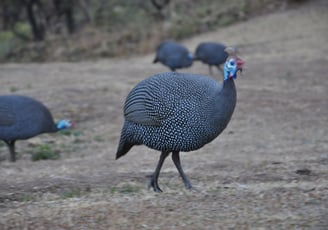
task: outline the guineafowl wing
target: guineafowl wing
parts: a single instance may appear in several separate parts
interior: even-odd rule
[[[124,108],[124,113],[126,120],[139,124],[150,126],[160,126],[162,122],[169,115],[164,111],[169,111],[173,105],[165,103],[162,98],[163,98],[162,90],[158,87],[161,85],[155,83],[157,81],[151,81],[147,80],[149,81],[144,81],[137,85],[130,93],[127,98]]]
[[[148,126],[161,126],[164,121],[173,116],[177,116],[177,113],[181,113],[187,111],[186,107],[197,104],[197,108],[201,110],[203,106],[206,106],[208,99],[213,93],[213,87],[217,87],[217,83],[212,79],[207,78],[197,75],[170,72],[155,75],[139,83],[129,94],[125,103],[124,110],[125,119],[131,122]],[[198,113],[200,111],[194,111],[194,113]],[[188,117],[190,114],[186,114]]]
[[[10,104],[4,102],[0,102],[0,126],[10,126],[14,124],[15,124],[16,120],[15,117],[15,113],[13,112],[11,107]]]

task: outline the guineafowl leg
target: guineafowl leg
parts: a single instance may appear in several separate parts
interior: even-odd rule
[[[169,154],[171,152],[168,152],[162,151],[161,155],[159,160],[155,171],[152,175],[150,181],[148,185],[148,190],[151,186],[153,188],[155,192],[162,192],[158,184],[158,179],[161,168],[166,158]]]
[[[15,162],[16,160],[15,144],[15,141],[5,141],[9,149],[10,153],[10,160],[11,162]]]
[[[179,173],[182,178],[186,188],[191,190],[192,186],[189,180],[183,170],[181,165],[179,153],[178,151],[174,151],[173,153],[172,151],[172,159]]]

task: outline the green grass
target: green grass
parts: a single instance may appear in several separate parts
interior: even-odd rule
[[[11,87],[10,88],[10,92],[12,92],[13,93],[18,91],[19,89],[17,87],[13,86]]]
[[[76,197],[81,197],[82,193],[81,195],[81,190],[77,189],[72,189],[74,190],[67,190],[62,193],[61,196],[62,199],[68,199]]]
[[[120,193],[124,194],[137,193],[141,191],[141,187],[137,185],[127,184],[124,185],[119,187],[112,187],[111,189],[111,193]]]
[[[32,195],[30,194],[25,194],[21,197],[21,201],[23,202],[27,202],[35,200],[34,199]]]
[[[78,137],[83,135],[83,132],[78,130],[66,129],[64,130],[62,130],[58,132],[60,135],[69,136],[73,136]]]
[[[103,142],[106,140],[101,136],[95,136],[93,139],[97,142]]]
[[[60,153],[52,148],[54,147],[48,144],[42,144],[37,146],[36,146],[33,152],[31,157],[32,161],[47,160],[55,160],[60,158]]]

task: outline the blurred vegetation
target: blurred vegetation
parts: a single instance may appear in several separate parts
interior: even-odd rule
[[[105,57],[127,56],[151,52],[155,49],[159,42],[165,39],[181,40],[190,36],[213,30],[239,21],[246,20],[250,17],[284,8],[288,5],[289,0],[205,0],[201,1],[191,0],[100,0],[1,0],[0,5],[0,62],[13,61],[17,62],[28,61],[75,61]]]

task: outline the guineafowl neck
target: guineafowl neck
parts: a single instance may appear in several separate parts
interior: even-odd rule
[[[223,81],[223,87],[221,93],[225,96],[230,96],[235,97],[236,95],[236,91],[234,82],[235,81],[231,78],[228,79]]]
[[[223,82],[223,86],[222,88],[218,93],[215,99],[215,103],[213,113],[213,125],[217,127],[217,133],[218,133],[222,132],[230,120],[236,105],[236,91],[234,81],[233,79],[228,79]]]

